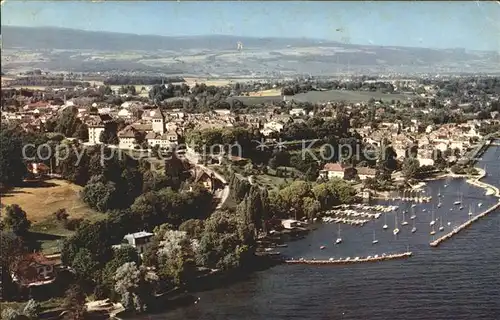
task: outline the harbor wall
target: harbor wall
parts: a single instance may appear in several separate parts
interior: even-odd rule
[[[373,257],[372,256],[363,258],[346,260],[346,259],[323,260],[309,259],[289,260],[285,260],[285,264],[295,264],[318,265],[323,265],[346,264],[364,263],[373,262],[378,262],[398,259],[402,259],[409,258],[412,254],[412,252],[406,252],[402,253],[394,254]]]

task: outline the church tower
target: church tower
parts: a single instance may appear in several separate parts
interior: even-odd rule
[[[165,132],[165,119],[163,114],[160,108],[157,108],[154,112],[154,114],[152,118],[152,130],[157,133],[164,134]]]

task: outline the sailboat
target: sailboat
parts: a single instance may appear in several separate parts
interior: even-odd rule
[[[398,234],[400,230],[399,230],[397,222],[397,216],[395,216],[395,229],[393,230],[393,234],[396,235]]]
[[[455,205],[460,205],[462,203],[461,198],[461,197],[455,201],[454,204]]]
[[[375,229],[373,232],[373,239],[372,244],[374,244],[378,243],[378,241],[375,236]]]
[[[441,197],[442,195],[439,187],[438,193],[438,197]]]
[[[335,244],[340,244],[342,241],[342,239],[340,235],[340,223],[339,225],[338,232],[338,236],[336,240]]]
[[[385,213],[384,218],[384,223],[383,228],[384,230],[388,228],[387,221],[387,213]]]
[[[416,217],[415,212],[416,211],[412,210],[412,215],[410,217],[411,220],[414,220]]]
[[[417,230],[415,224],[415,220],[413,220],[413,226],[411,230],[412,233],[415,233]]]
[[[405,214],[403,211],[403,217],[402,224],[403,226],[408,224],[408,223],[405,219]]]
[[[472,207],[470,205],[469,207],[469,211],[468,215],[471,216],[473,215]]]
[[[480,201],[480,203],[478,203],[478,207],[481,207],[483,205]]]
[[[430,234],[433,235],[436,233],[434,229],[434,226],[433,226],[431,231]]]
[[[438,230],[440,231],[444,231],[444,227],[442,223],[442,219],[440,218],[439,217],[440,225]]]
[[[462,205],[463,199],[463,194],[461,194],[460,198],[460,202],[461,204],[459,208],[460,210],[464,209],[464,206]]]
[[[434,211],[433,209],[432,214],[432,219],[430,223],[430,226],[433,226],[435,224]]]

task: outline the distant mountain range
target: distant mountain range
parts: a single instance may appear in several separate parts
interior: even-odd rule
[[[24,67],[35,67],[54,70],[88,71],[107,70],[183,73],[228,76],[242,75],[263,76],[300,73],[327,74],[351,72],[365,73],[376,72],[491,72],[500,70],[500,61],[499,54],[495,52],[470,52],[463,49],[453,49],[441,50],[436,49],[346,44],[338,42],[313,39],[291,38],[258,38],[221,35],[195,36],[162,36],[88,31],[50,27],[31,27],[2,26],[2,64],[4,69],[18,69]],[[237,49],[239,41],[244,45],[240,53]]]
[[[289,45],[302,47],[318,45],[321,41],[312,39],[264,38],[241,37],[224,35],[190,36],[171,36],[141,35],[121,33],[89,31],[52,27],[36,27],[2,26],[3,48],[50,49],[80,49],[103,50],[142,50],[146,51],[163,50],[175,50],[199,49],[222,50],[235,49],[240,41],[247,47],[285,48]],[[332,46],[336,42],[329,42]]]

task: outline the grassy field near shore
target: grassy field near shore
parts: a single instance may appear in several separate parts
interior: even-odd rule
[[[80,198],[79,194],[82,189],[82,187],[63,180],[52,179],[36,183],[28,183],[24,186],[11,189],[0,194],[2,215],[6,205],[18,204],[26,213],[28,218],[32,223],[30,231],[33,240],[39,242],[43,251],[47,253],[53,253],[59,250],[61,238],[71,235],[74,232],[64,228],[63,223],[55,218],[54,213],[60,209],[65,209],[69,215],[69,219],[77,218],[81,218],[93,221],[100,220],[106,216],[102,213],[96,212],[87,206]]]

